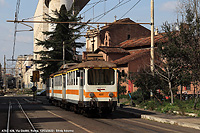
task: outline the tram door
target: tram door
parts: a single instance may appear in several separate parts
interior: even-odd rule
[[[77,77],[79,81],[79,101],[83,101],[83,93],[84,79],[84,70],[79,70],[81,71],[77,71]]]

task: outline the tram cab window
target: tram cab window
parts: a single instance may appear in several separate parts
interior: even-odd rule
[[[115,82],[114,77],[114,70],[112,69],[89,69],[88,72],[88,84],[91,85],[114,85],[114,80]]]

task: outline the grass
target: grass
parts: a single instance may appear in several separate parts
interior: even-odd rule
[[[140,103],[134,100],[133,102],[137,104],[137,107],[149,110],[152,110],[163,113],[167,113],[172,114],[177,113],[181,115],[185,115],[187,113],[193,113],[198,115],[199,118],[200,116],[200,102],[198,102],[197,107],[198,108],[194,109],[194,103],[193,99],[190,99],[186,101],[180,101],[179,99],[175,99],[173,104],[170,103],[170,100],[163,101],[161,105],[157,100],[150,100]],[[130,105],[131,100],[124,96],[120,98],[121,103],[124,105]]]

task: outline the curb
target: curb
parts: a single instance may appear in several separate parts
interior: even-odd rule
[[[200,125],[196,124],[193,124],[185,122],[180,122],[173,120],[161,118],[153,116],[147,115],[141,115],[141,118],[144,119],[151,120],[162,123],[166,123],[174,125],[178,125],[179,126],[193,128],[199,130],[200,130]]]
[[[136,117],[136,118],[147,119],[145,120],[150,120],[162,123],[167,123],[172,125],[176,125],[189,128],[193,128],[199,130],[200,130],[200,125],[196,124],[189,123],[185,122],[179,122],[174,120],[162,118],[148,115],[142,115],[142,114],[129,111],[124,110],[118,107],[116,110],[120,112],[124,112],[132,115]]]

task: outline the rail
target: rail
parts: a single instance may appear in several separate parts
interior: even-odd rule
[[[28,121],[28,122],[33,130],[32,132],[38,133],[37,132],[37,131],[34,126],[27,114],[24,110],[22,106],[18,100],[16,98],[15,100],[17,101],[18,107],[19,107],[21,111],[24,115]],[[11,132],[10,131],[10,127],[11,117],[12,113],[11,115],[12,108],[12,104],[10,100],[9,103],[8,113],[7,122],[7,131],[6,129],[7,133]]]
[[[32,128],[35,132],[36,133],[37,133],[35,127],[34,128],[33,124],[24,110],[21,105],[19,101],[16,99],[16,100],[18,103],[19,107],[27,119]]]

